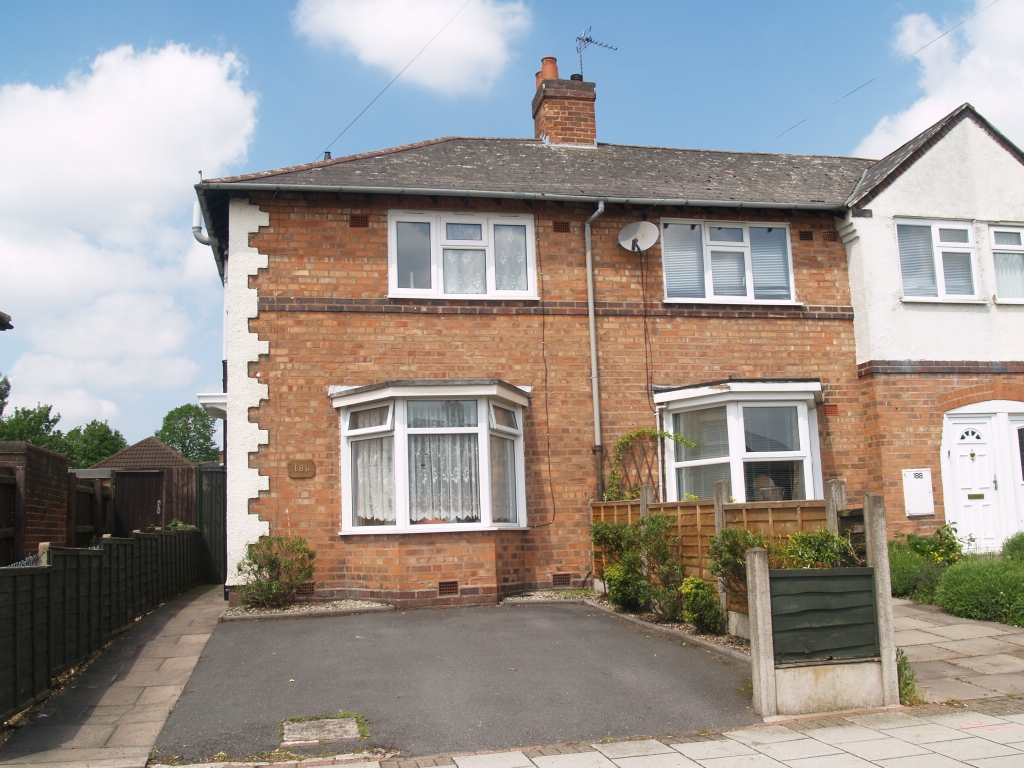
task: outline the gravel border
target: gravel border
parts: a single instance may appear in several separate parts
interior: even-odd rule
[[[229,608],[219,619],[219,623],[242,621],[280,620],[352,615],[357,614],[394,611],[395,606],[360,600],[344,599],[325,602],[298,603],[284,610],[262,609],[248,609],[239,607]]]

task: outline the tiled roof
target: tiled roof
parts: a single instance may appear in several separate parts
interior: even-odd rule
[[[155,437],[149,437],[95,464],[92,468],[127,469],[160,469],[195,466],[190,460]]]
[[[829,156],[767,154],[602,144],[594,148],[549,145],[537,140],[450,137],[411,145],[254,174],[204,181],[202,187],[256,189],[285,187],[318,189],[352,188],[442,194],[491,192],[508,196],[681,202],[841,208],[872,160]]]
[[[854,190],[845,203],[847,207],[863,206],[901,175],[954,127],[964,119],[970,119],[1020,161],[1024,164],[1024,153],[997,130],[968,103],[964,103],[945,117],[867,169]]]

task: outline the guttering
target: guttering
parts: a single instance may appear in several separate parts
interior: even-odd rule
[[[790,210],[845,211],[844,203],[789,203],[678,198],[611,197],[605,196],[553,194],[512,191],[493,191],[444,188],[424,188],[283,184],[266,184],[239,182],[204,182],[194,186],[200,194],[206,191],[229,191],[308,192],[342,194],[374,194],[492,198],[593,203],[597,202],[654,206],[664,205],[729,208],[760,208]]]
[[[593,409],[594,442],[592,450],[594,454],[597,486],[597,500],[601,501],[603,497],[603,451],[600,406],[599,374],[596,327],[591,224],[605,212],[605,200],[599,200],[596,211],[585,221],[585,242],[587,297],[590,348]]]
[[[192,231],[195,238],[200,244],[216,247],[218,243],[217,239],[203,234],[202,230],[203,220],[203,212],[199,201],[194,202],[193,213]]]

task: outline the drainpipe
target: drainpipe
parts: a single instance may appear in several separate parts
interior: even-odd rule
[[[200,204],[197,200],[194,204],[193,213],[192,231],[195,238],[198,242],[204,245],[217,245],[217,239],[203,234],[202,230],[203,218]]]
[[[588,311],[593,409],[594,433],[594,444],[592,448],[595,459],[595,469],[597,484],[597,501],[602,500],[604,491],[603,480],[603,451],[600,406],[600,398],[597,341],[595,312],[592,244],[592,235],[591,224],[605,212],[605,202],[601,199],[595,212],[585,222],[585,243]]]

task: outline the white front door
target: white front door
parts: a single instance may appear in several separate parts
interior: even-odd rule
[[[974,547],[982,551],[999,549],[1003,539],[1002,511],[997,492],[996,462],[993,453],[993,418],[966,420],[957,419],[951,421],[952,466],[955,497],[953,501],[959,510],[956,519],[958,533],[961,537],[974,536]]]

